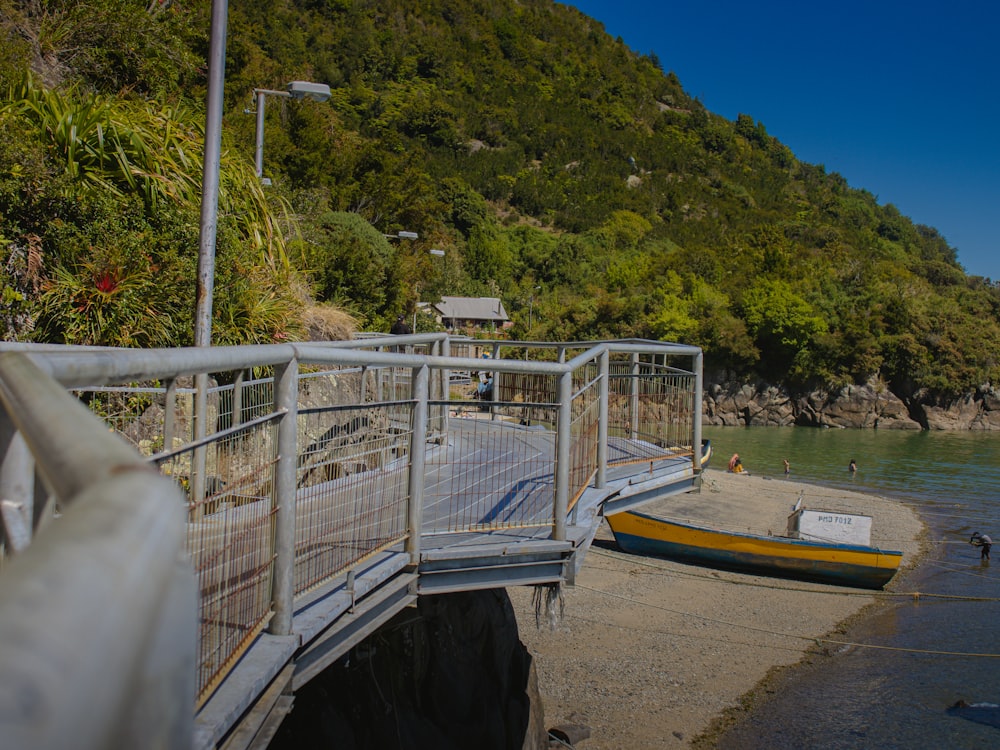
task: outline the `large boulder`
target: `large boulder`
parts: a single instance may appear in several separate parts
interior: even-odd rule
[[[984,385],[975,392],[949,402],[925,400],[919,402],[925,427],[932,430],[966,430],[989,431],[1000,429],[1000,398],[995,390],[989,385]]]
[[[795,423],[795,411],[793,401],[787,392],[780,388],[763,384],[722,384],[716,383],[705,388],[703,411],[704,420],[707,424],[726,426],[787,426]]]
[[[808,426],[850,428],[866,428],[920,430],[922,426],[910,417],[907,407],[898,397],[875,380],[862,386],[854,385],[846,386],[833,393],[822,390],[813,391],[799,398],[797,404],[796,424]]]

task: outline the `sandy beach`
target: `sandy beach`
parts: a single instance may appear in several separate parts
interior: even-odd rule
[[[837,627],[871,605],[888,598],[887,594],[717,571],[618,552],[607,524],[603,524],[574,587],[563,587],[564,615],[555,625],[544,621],[537,627],[531,587],[509,588],[522,640],[534,657],[548,727],[578,723],[589,727],[590,737],[577,743],[578,750],[620,750],[624,748],[681,748],[711,744],[697,739],[719,719],[752,704],[754,690],[767,690],[765,679],[773,668],[796,664],[806,655],[837,648],[814,640],[823,636],[836,637]],[[903,568],[912,566],[919,555],[924,528],[916,513],[897,500],[767,477],[736,475],[709,469],[699,492],[671,498],[643,510],[671,518],[702,523],[715,518],[719,527],[743,531],[784,533],[788,514],[800,496],[805,507],[870,515],[873,519],[872,545],[904,551]],[[898,584],[899,575],[885,589],[891,593]]]

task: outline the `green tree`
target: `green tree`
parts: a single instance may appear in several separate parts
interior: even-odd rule
[[[744,319],[761,352],[761,360],[771,377],[786,375],[800,382],[810,374],[801,368],[804,359],[817,336],[827,331],[827,323],[806,300],[797,294],[789,283],[780,279],[760,278],[744,294],[741,305]]]
[[[403,312],[400,306],[390,309],[403,293],[396,287],[400,282],[393,271],[398,251],[378,230],[358,214],[346,212],[328,212],[319,218],[303,247],[306,265],[318,300],[322,302],[334,302],[357,312],[368,325],[383,324],[392,312]]]

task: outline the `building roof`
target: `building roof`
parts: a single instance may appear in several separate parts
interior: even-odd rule
[[[457,320],[475,320],[504,322],[510,320],[499,298],[480,297],[476,298],[462,297],[449,297],[445,296],[434,307],[443,318]]]

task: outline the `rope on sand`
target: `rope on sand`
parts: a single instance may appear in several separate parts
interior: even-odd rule
[[[593,547],[587,553],[606,557],[652,568],[674,575],[732,584],[736,586],[746,586],[766,589],[845,596],[868,597],[890,599],[911,598],[915,600],[924,599],[993,602],[1000,601],[999,597],[978,597],[942,594],[929,592],[854,591],[835,588],[811,588],[803,586],[793,586],[753,581],[746,581],[723,577],[709,573],[702,574],[676,570],[656,563],[650,559],[638,558]]]
[[[761,633],[774,636],[814,642],[818,645],[827,644],[908,653],[934,655],[993,658],[1000,658],[1000,653],[983,653],[940,650],[907,648],[838,640],[822,637],[777,631],[719,619],[684,611],[676,610],[602,590],[576,584],[579,588],[632,603],[686,617],[693,617],[707,622]]]

